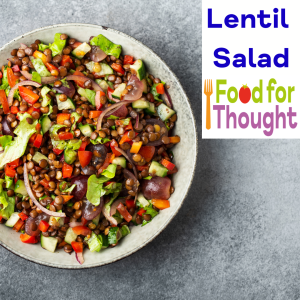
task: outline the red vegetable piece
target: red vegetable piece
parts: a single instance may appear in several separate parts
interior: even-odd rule
[[[7,164],[9,167],[14,169],[19,166],[21,165],[21,163],[20,158],[17,159]]]
[[[135,203],[133,199],[129,199],[131,200],[126,200],[125,203],[128,209],[135,208]]]
[[[124,69],[123,68],[120,64],[113,63],[111,66],[112,69],[119,73],[120,73],[124,75],[125,73]]]
[[[23,86],[19,86],[19,91],[20,95],[27,103],[32,104],[33,104],[38,101],[39,97],[40,96],[34,93],[34,92],[27,88]]]
[[[83,141],[81,144],[81,145],[78,151],[84,151],[87,145],[88,145],[88,141]]]
[[[10,111],[9,106],[6,95],[4,90],[0,90],[0,101],[2,105],[4,114],[8,114],[9,112]]]
[[[79,161],[82,167],[83,168],[87,166],[90,162],[92,158],[93,154],[92,152],[88,151],[78,151],[78,155]]]
[[[61,132],[60,134],[59,132],[59,136],[58,134],[60,140],[68,140],[73,139],[74,136],[73,135],[71,132]]]
[[[124,57],[123,65],[130,64],[132,65],[134,63],[133,58],[132,56],[126,55]]]
[[[155,147],[153,146],[142,146],[138,153],[143,156],[146,161],[146,162],[150,162],[153,157],[153,156],[155,152]]]
[[[57,155],[61,154],[64,150],[61,150],[57,148],[53,149],[53,152]]]
[[[169,161],[165,159],[162,159],[161,164],[166,167],[169,171],[172,171],[175,167],[175,165]]]
[[[41,148],[40,147],[42,143],[42,140],[43,136],[41,134],[37,134],[37,135],[34,141],[33,146],[37,148]]]
[[[20,238],[23,243],[29,243],[34,244],[38,242],[37,238],[35,236],[31,236],[25,233],[26,234],[22,234],[21,233]]]
[[[73,168],[72,166],[64,162],[62,170],[63,176],[63,178],[70,178],[72,176]]]
[[[22,221],[24,221],[29,217],[24,213],[22,212],[18,214],[18,215]]]
[[[24,224],[24,220],[23,222],[20,218],[14,226],[13,229],[14,230],[17,232],[20,231],[20,230]]]
[[[77,242],[73,241],[72,243],[71,241],[71,245],[74,251],[77,253],[83,252],[83,243],[81,242]]]
[[[16,171],[8,166],[6,166],[5,171],[5,175],[12,178],[15,177],[16,173]]]
[[[119,146],[116,140],[114,139],[110,142],[110,146],[112,151],[115,155],[117,157],[122,155],[120,152],[115,149],[115,147],[119,147]]]
[[[92,231],[88,227],[84,226],[75,226],[77,227],[73,227],[72,229],[75,234],[80,235],[85,235],[83,236],[91,235]]]
[[[38,228],[40,230],[43,232],[47,232],[48,229],[50,225],[49,224],[49,223],[43,220],[41,220],[39,225]]]
[[[117,209],[119,212],[127,222],[130,222],[132,219],[132,217],[124,206],[123,203],[120,203],[117,207]]]
[[[137,213],[137,214],[141,216],[147,211],[145,209],[141,208]]]

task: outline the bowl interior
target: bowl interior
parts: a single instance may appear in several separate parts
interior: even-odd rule
[[[142,227],[140,226],[132,228],[132,233],[121,241],[117,247],[104,250],[99,253],[84,252],[84,257],[85,261],[83,265],[79,265],[75,258],[75,254],[67,255],[62,249],[53,254],[41,248],[39,244],[35,245],[25,244],[20,241],[19,234],[3,225],[0,226],[0,244],[16,254],[26,259],[42,264],[54,267],[79,269],[98,266],[112,262],[127,256],[141,248],[157,236],[168,224],[178,211],[185,197],[192,180],[196,161],[197,146],[195,125],[193,115],[186,95],[176,77],[162,60],[148,48],[133,38],[115,30],[95,25],[81,24],[60,24],[36,30],[15,39],[0,49],[0,65],[6,64],[8,58],[12,49],[19,48],[20,43],[24,43],[28,45],[39,39],[45,43],[53,42],[54,34],[58,32],[65,33],[72,37],[82,41],[87,41],[90,36],[94,36],[102,34],[114,42],[121,45],[123,49],[123,53],[132,55],[137,58],[141,58],[145,62],[148,72],[161,79],[170,85],[169,92],[172,98],[175,110],[177,111],[178,118],[175,131],[181,138],[180,144],[173,148],[175,159],[175,163],[179,170],[179,172],[173,176],[173,184],[175,191],[170,199],[171,207],[160,212],[154,220],[146,226]]]

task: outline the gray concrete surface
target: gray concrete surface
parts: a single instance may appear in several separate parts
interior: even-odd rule
[[[105,25],[122,31],[140,40],[161,56],[178,76],[192,102],[199,130],[199,159],[193,186],[180,212],[159,237],[139,252],[119,262],[95,269],[78,271],[53,269],[27,262],[4,249],[0,248],[0,299],[211,299],[300,299],[299,281],[300,277],[300,225],[299,177],[300,173],[300,141],[218,140],[201,140],[201,0],[173,1],[80,1],[76,0],[66,1],[8,1],[0,0],[0,45],[4,44],[14,37],[38,27],[65,22],[84,22]]]

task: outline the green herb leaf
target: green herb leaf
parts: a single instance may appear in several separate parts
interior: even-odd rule
[[[111,179],[104,176],[102,176],[99,178],[96,177],[96,175],[91,175],[88,180],[88,185],[86,197],[93,205],[98,206],[100,203],[100,198],[105,195],[106,191],[107,190],[103,189],[103,183],[108,181]]]
[[[106,119],[110,119],[117,120],[120,118],[113,115],[110,116]]]
[[[116,169],[117,169],[117,165],[115,164],[111,164],[100,174],[110,179],[115,177]]]
[[[40,84],[41,84],[41,77],[38,72],[33,71],[32,74],[32,81],[34,81]]]

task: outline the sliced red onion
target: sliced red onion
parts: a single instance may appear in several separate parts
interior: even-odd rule
[[[137,129],[138,129],[139,123],[139,113],[137,113],[136,122],[134,127]]]
[[[84,81],[91,80],[92,84],[92,88],[96,91],[101,91],[103,92],[102,88],[94,81],[89,78],[85,76],[73,75],[68,75],[66,78],[66,80],[81,81],[86,82]]]
[[[83,264],[84,263],[83,252],[80,252],[76,253],[75,251],[75,256],[77,261],[81,264]]]
[[[164,92],[165,90],[164,96],[164,100],[167,106],[171,108],[172,110],[173,106],[172,101],[170,96],[166,87],[164,85]]]
[[[110,217],[110,212],[107,210],[105,205],[104,204],[102,211],[102,212],[104,216],[111,224],[112,225],[118,226],[116,225],[118,224],[116,219],[111,216]]]
[[[90,55],[91,60],[95,62],[99,62],[106,58],[107,56],[107,54],[102,50],[98,47],[94,45],[90,48],[92,48]]]
[[[106,113],[106,117],[108,117],[112,115],[117,116],[115,117],[125,118],[128,114],[128,110],[126,106],[127,105],[123,105],[119,107],[118,107],[112,111],[110,111],[107,115]]]
[[[48,215],[56,217],[66,217],[65,213],[60,213],[51,211],[42,206],[39,202],[35,197],[31,189],[28,176],[27,164],[25,162],[23,167],[24,171],[24,174],[23,172],[24,177],[24,181],[27,192],[32,201],[33,201],[38,208]]]
[[[111,204],[110,212],[110,216],[112,216],[116,213],[117,209],[117,206],[121,203],[125,204],[123,203],[125,203],[125,199],[123,198],[121,199],[119,199],[113,202],[112,206]]]
[[[63,153],[60,158],[59,161],[63,163],[64,161],[64,153]]]
[[[138,177],[138,176],[136,168],[134,163],[131,158],[129,158],[127,154],[122,149],[118,147],[115,147],[115,149],[121,153],[131,164],[132,165],[136,181]],[[124,168],[124,172],[125,174],[125,170],[130,173],[132,173],[125,169]]]
[[[147,146],[159,146],[163,144],[162,139],[163,136],[167,136],[168,135],[168,131],[165,125],[161,120],[155,119],[146,119],[146,123],[149,124],[154,125],[156,124],[160,126],[161,128],[165,128],[165,133],[161,135],[159,140],[153,142],[149,142],[148,141]]]
[[[96,92],[95,101],[95,105],[97,110],[99,110],[101,106],[101,100],[100,102],[101,95],[100,91],[98,91]]]
[[[67,87],[63,85],[62,86],[57,88],[58,87],[53,87],[54,90],[59,93],[65,94],[67,97],[72,98],[73,98],[74,95],[76,91],[75,90],[74,86],[71,81],[67,81],[69,86],[70,87]]]
[[[23,50],[29,47],[23,43],[20,43],[20,45],[19,49],[23,49]]]
[[[125,100],[137,100],[141,98],[142,96],[144,87],[142,82],[138,79],[136,75],[132,75],[129,80],[127,85],[131,85],[134,87],[122,98]]]
[[[72,227],[83,226],[83,223],[81,222],[70,222],[69,225],[69,227],[74,228]]]
[[[18,86],[31,85],[37,87],[41,87],[42,85],[36,82],[27,80],[25,81],[23,81],[15,85],[10,91],[8,97],[8,103],[10,107],[13,103],[13,98],[14,92],[20,87]]]
[[[50,76],[48,77],[41,77],[41,83],[44,84],[50,84],[60,79],[59,77]],[[31,74],[27,71],[21,71],[21,73],[26,79],[31,80],[32,78],[32,74]]]

